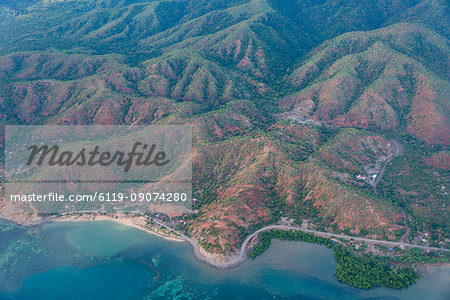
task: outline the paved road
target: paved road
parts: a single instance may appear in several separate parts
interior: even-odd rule
[[[408,223],[408,220],[407,215],[404,209],[402,208],[401,207],[402,215],[404,220],[406,231],[404,235],[400,238],[400,241],[403,242],[407,241],[411,232],[411,229]]]
[[[194,254],[198,259],[216,267],[224,269],[233,267],[243,262],[246,258],[244,246],[245,242],[244,242],[238,255],[233,256],[226,262],[221,263],[213,260],[206,256],[200,251],[200,247],[196,241],[182,233],[174,229],[154,218],[149,218],[157,224],[179,235],[184,240],[190,244],[193,248]]]
[[[16,218],[5,215],[1,213],[0,214],[0,219],[4,219],[10,221],[11,221],[22,226],[36,226],[41,225],[52,220],[56,218],[56,216],[51,216],[40,219],[42,220],[34,221],[29,221]]]
[[[377,240],[360,237],[355,237],[342,234],[337,234],[305,229],[299,227],[283,225],[273,225],[267,226],[256,231],[246,238],[240,248],[238,254],[231,257],[229,261],[221,263],[213,261],[200,252],[199,246],[197,242],[178,231],[155,219],[151,219],[156,223],[178,234],[194,248],[194,255],[199,259],[218,268],[230,268],[235,266],[246,260],[247,257],[248,245],[253,238],[259,233],[271,230],[296,230],[310,233],[324,237],[343,238],[347,240],[351,240],[384,245],[401,247],[399,246],[408,247],[413,247],[426,250],[439,251],[448,251],[450,250],[440,248],[411,244],[400,242],[394,242],[381,240]]]
[[[348,240],[361,241],[369,243],[386,245],[389,246],[394,246],[413,247],[426,250],[439,251],[450,251],[447,249],[438,248],[411,244],[400,242],[394,242],[381,240],[377,240],[360,237],[355,237],[342,234],[336,234],[301,228],[301,227],[282,225],[272,225],[264,227],[256,231],[247,237],[242,244],[237,255],[232,256],[227,262],[217,262],[206,256],[200,250],[200,248],[197,242],[191,238],[156,219],[152,218],[149,218],[150,220],[172,232],[176,233],[193,247],[194,254],[198,259],[218,268],[231,268],[241,263],[247,259],[248,246],[252,239],[259,233],[271,230],[296,230],[311,233],[320,236],[325,237],[342,238]],[[49,222],[56,217],[49,217],[36,222],[27,222],[23,223],[23,221],[6,216],[0,213],[0,218],[2,218],[13,221],[22,221],[21,225],[28,226],[33,226],[40,225],[46,222]]]
[[[378,175],[375,180],[375,181],[372,182],[372,184],[374,191],[375,195],[377,195],[377,193],[376,188],[379,181],[382,177],[389,162],[395,157],[397,157],[401,155],[403,151],[403,147],[398,141],[394,139],[390,139],[389,141],[391,145],[391,148],[393,152],[393,156],[388,159],[387,159]]]
[[[399,156],[403,153],[404,149],[403,145],[396,140],[395,139],[391,139],[389,140],[391,147],[391,149],[393,153],[393,156],[388,159],[384,164],[379,174],[376,179],[372,184],[374,191],[375,195],[377,195],[377,191],[376,188],[379,181],[382,177],[389,162],[394,158]],[[409,226],[406,212],[402,209],[401,209],[404,222],[406,230],[405,234],[400,238],[401,243],[408,240],[411,230]]]

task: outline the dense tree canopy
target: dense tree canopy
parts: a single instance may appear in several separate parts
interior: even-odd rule
[[[325,238],[316,236],[312,234],[299,231],[291,231],[273,230],[258,234],[259,242],[249,253],[250,258],[254,258],[262,254],[270,245],[273,238],[281,240],[298,241],[321,244],[330,248],[333,247],[335,260],[337,261],[338,265],[335,271],[337,279],[354,287],[365,289],[376,287],[401,288],[409,286],[415,283],[419,277],[418,271],[411,267],[394,267],[383,261],[371,258],[356,255],[342,245],[334,243],[332,240]]]

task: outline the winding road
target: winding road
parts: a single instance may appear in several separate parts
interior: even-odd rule
[[[375,181],[371,182],[371,184],[373,187],[375,195],[377,195],[377,190],[376,190],[378,182],[382,177],[389,162],[394,158],[399,156],[403,153],[404,149],[403,145],[396,140],[395,139],[391,139],[389,140],[391,149],[393,153],[393,154],[390,158],[386,160]],[[403,208],[401,209],[406,230],[405,234],[400,238],[401,243],[408,240],[411,230],[408,223],[407,215],[404,209]]]
[[[407,241],[410,235],[411,231],[411,229],[408,223],[408,220],[407,215],[404,209],[402,208],[401,207],[402,215],[404,220],[406,231],[404,235],[403,234],[399,241],[403,242]]]
[[[396,247],[404,246],[409,248],[411,247],[434,251],[450,251],[447,249],[439,248],[427,246],[417,245],[400,242],[395,242],[371,239],[360,237],[349,236],[347,235],[330,233],[307,229],[303,229],[295,226],[279,225],[272,225],[264,227],[256,231],[247,237],[242,244],[237,255],[232,256],[227,262],[220,263],[212,260],[201,253],[200,248],[196,241],[176,230],[153,218],[151,218],[152,221],[177,234],[194,248],[194,254],[198,259],[216,267],[225,269],[227,268],[231,268],[245,261],[247,257],[248,245],[253,238],[259,233],[271,230],[296,230],[314,234],[318,236],[326,237],[341,238],[348,240],[360,241],[370,243]]]
[[[45,223],[49,222],[58,217],[54,216],[52,216],[46,217],[40,220],[36,221],[29,221],[12,217],[0,213],[0,219],[4,219],[10,221],[11,221],[22,226],[36,226],[41,225]]]
[[[149,218],[149,220],[180,236],[185,241],[189,243],[193,248],[195,256],[200,260],[215,267],[223,269],[235,267],[247,259],[248,246],[252,239],[258,234],[265,231],[274,230],[292,230],[301,231],[314,234],[318,236],[350,240],[396,247],[418,248],[433,251],[449,251],[449,249],[438,248],[434,247],[412,244],[401,242],[396,242],[372,239],[325,232],[302,228],[300,227],[284,225],[272,225],[264,227],[252,233],[245,239],[240,248],[238,253],[225,262],[218,262],[208,257],[200,250],[200,246],[196,241],[179,231],[174,229],[160,221],[154,218]],[[36,222],[29,222],[9,217],[0,213],[0,218],[12,221],[24,226],[36,226],[56,219],[56,217],[48,217]]]
[[[383,166],[375,180],[371,183],[373,187],[375,195],[377,195],[377,193],[376,188],[379,181],[382,177],[388,164],[392,159],[401,155],[403,151],[403,147],[398,141],[394,139],[390,139],[389,141],[391,146],[391,150],[393,151],[393,156],[386,160]]]

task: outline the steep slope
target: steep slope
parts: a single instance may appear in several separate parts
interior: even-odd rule
[[[406,212],[415,240],[430,232],[430,243],[438,244],[450,236],[448,224],[449,213],[444,186],[448,186],[449,89],[448,5],[444,0],[368,1],[322,0],[318,1],[280,0],[181,0],[177,1],[119,0],[41,1],[16,0],[0,7],[0,113],[4,124],[183,124],[192,126],[194,133],[194,214],[189,216],[187,232],[211,252],[232,254],[246,235],[265,224],[278,223],[281,217],[292,218],[298,223],[307,218],[312,228],[389,239],[398,239],[405,231],[402,209]],[[386,171],[374,190],[371,180],[356,177],[377,174],[387,161]],[[394,158],[390,144],[393,137],[406,147],[403,155]]]
[[[297,24],[304,32],[308,34],[317,42],[321,42],[347,32],[354,31],[366,31],[388,26],[395,23],[404,21],[413,22],[419,22],[427,25],[447,37],[449,33],[448,26],[444,25],[448,23],[449,11],[448,1],[442,0],[408,0],[404,1],[398,0],[365,0],[357,1],[335,0],[269,0],[269,3],[277,10]]]
[[[188,101],[194,101],[203,103],[212,106],[216,106],[232,99],[247,98],[250,94],[246,92],[246,87],[241,82],[236,72],[226,69],[212,62],[207,60],[195,51],[179,50],[175,50],[160,57],[144,62],[145,70],[145,79],[139,82],[139,90],[143,95],[150,96],[161,96]]]
[[[304,162],[311,152],[307,150],[320,146],[321,133],[305,125],[276,125],[267,132],[254,131],[251,137],[242,135],[224,140],[220,139],[211,144],[202,142],[195,146],[197,155],[194,160],[194,186],[198,199],[203,199],[201,203],[196,203],[194,208],[198,209],[189,222],[189,233],[198,240],[205,249],[215,253],[233,253],[245,237],[263,224],[271,224],[283,216],[297,220],[304,218],[311,218],[315,227],[320,229],[355,234],[362,234],[377,238],[395,239],[403,230],[401,214],[392,204],[347,187],[333,179],[333,172],[317,163]],[[208,118],[202,121],[215,129],[205,130],[217,136],[217,125]],[[295,138],[304,137],[303,141]],[[371,158],[363,157],[368,162]],[[248,128],[239,132],[247,132]]]
[[[168,50],[189,48],[200,52],[225,66],[234,68],[250,76],[256,80],[271,84],[275,83],[280,71],[282,72],[300,56],[306,48],[311,46],[310,40],[300,33],[296,34],[293,32],[300,32],[300,28],[283,16],[275,11],[263,0],[253,0],[248,3],[221,11],[212,13],[193,20],[183,25],[161,33],[143,41],[143,45],[161,47]],[[210,30],[214,23],[214,31]]]
[[[135,88],[139,80],[145,78],[144,71],[137,68],[132,68],[123,64],[123,58],[118,56],[92,56],[70,55],[55,52],[51,53],[33,52],[10,55],[0,58],[0,113],[12,123],[25,124],[55,123],[62,124],[102,124],[149,123],[177,110],[177,105],[174,100],[157,97],[142,97]]]
[[[19,0],[15,4],[7,3],[2,7],[3,15],[0,19],[0,23],[3,29],[0,39],[2,43],[0,52],[6,53],[18,50],[42,50],[51,46],[60,49],[83,47],[104,54],[108,52],[125,53],[125,49],[135,48],[141,39],[151,36],[160,32],[216,10],[223,9],[245,1],[208,1],[208,3],[195,1],[158,1],[136,0],[89,0],[73,1],[69,0],[55,1],[42,0],[38,1]]]
[[[289,76],[289,83],[292,88],[301,90],[280,100],[280,108],[289,112],[281,117],[302,120],[312,119],[319,122],[339,126],[349,126],[377,130],[391,131],[403,128],[410,134],[430,144],[449,144],[450,129],[448,128],[450,87],[449,78],[450,49],[445,39],[421,26],[413,26],[409,24],[401,24],[367,33],[350,33],[334,39],[318,48],[304,64]]]

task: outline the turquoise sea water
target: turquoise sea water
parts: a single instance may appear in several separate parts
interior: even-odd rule
[[[229,270],[218,270],[197,260],[192,253],[192,249],[188,244],[168,241],[133,228],[129,228],[112,222],[54,223],[34,228],[22,228],[6,222],[0,222],[0,299],[431,299],[450,299],[450,268],[440,267],[425,273],[416,285],[399,291],[379,288],[366,291],[352,288],[337,281],[333,274],[336,265],[331,250],[321,246],[304,243],[274,241],[270,249],[257,259],[248,261],[237,267]]]

